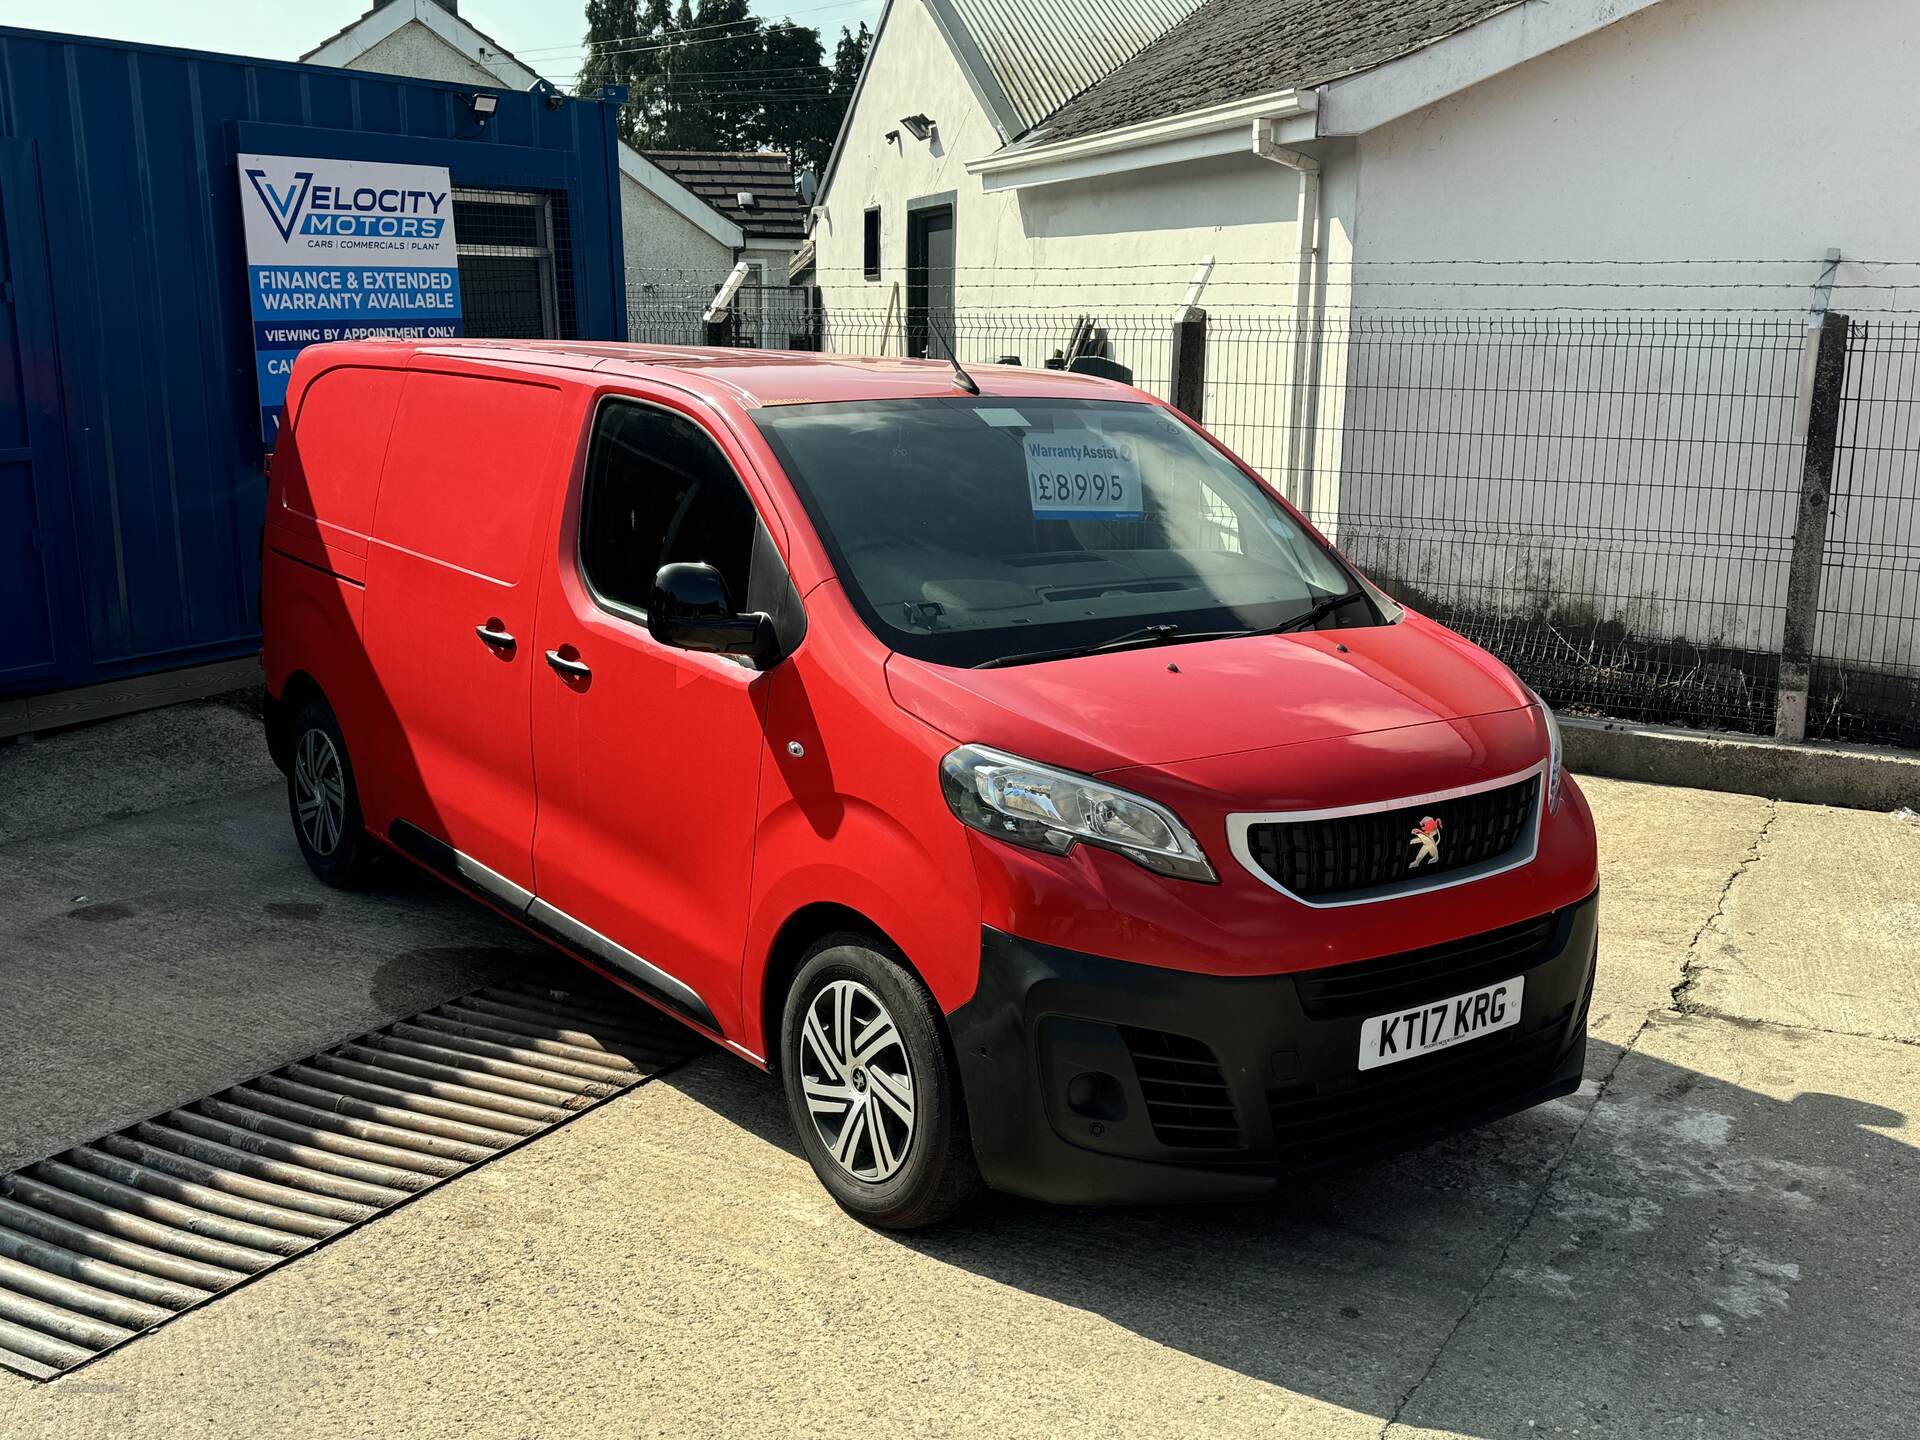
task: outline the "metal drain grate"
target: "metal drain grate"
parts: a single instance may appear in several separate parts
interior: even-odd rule
[[[0,1367],[48,1380],[652,1077],[692,1053],[698,1041],[614,988],[588,978],[564,990],[512,983],[479,991],[0,1177]]]

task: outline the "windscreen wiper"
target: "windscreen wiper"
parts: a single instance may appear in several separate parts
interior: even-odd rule
[[[1266,633],[1277,634],[1301,629],[1316,625],[1329,615],[1349,604],[1365,598],[1364,592],[1356,589],[1345,594],[1327,598],[1273,627]]]
[[[1095,644],[999,656],[979,663],[971,668],[994,668],[1088,655],[1108,651],[1144,647],[1176,641],[1183,642],[1242,637],[1257,632],[1247,629],[1237,629],[1202,632],[1186,632],[1178,624],[1164,622],[1139,628]]]

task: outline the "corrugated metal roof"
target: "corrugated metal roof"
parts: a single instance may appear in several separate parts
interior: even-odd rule
[[[1204,4],[1206,0],[948,0],[1025,128],[1035,124],[1138,53]]]

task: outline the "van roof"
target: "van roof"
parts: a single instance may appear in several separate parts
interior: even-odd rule
[[[383,364],[409,364],[413,355],[442,356],[473,362],[591,371],[598,375],[672,380],[685,388],[708,394],[722,393],[747,407],[852,400],[950,396],[958,393],[946,361],[765,350],[568,341],[472,340],[452,341],[380,340],[351,343],[377,348]],[[1046,369],[970,363],[966,368],[986,395],[1118,399],[1133,396],[1131,388],[1097,377]]]

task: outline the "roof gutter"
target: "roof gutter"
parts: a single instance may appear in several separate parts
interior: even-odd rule
[[[1057,142],[1015,146],[966,163],[966,170],[981,177],[986,191],[1016,190],[1247,151],[1248,124],[1262,125],[1279,140],[1302,141],[1313,138],[1317,96],[1314,91],[1285,90]]]

